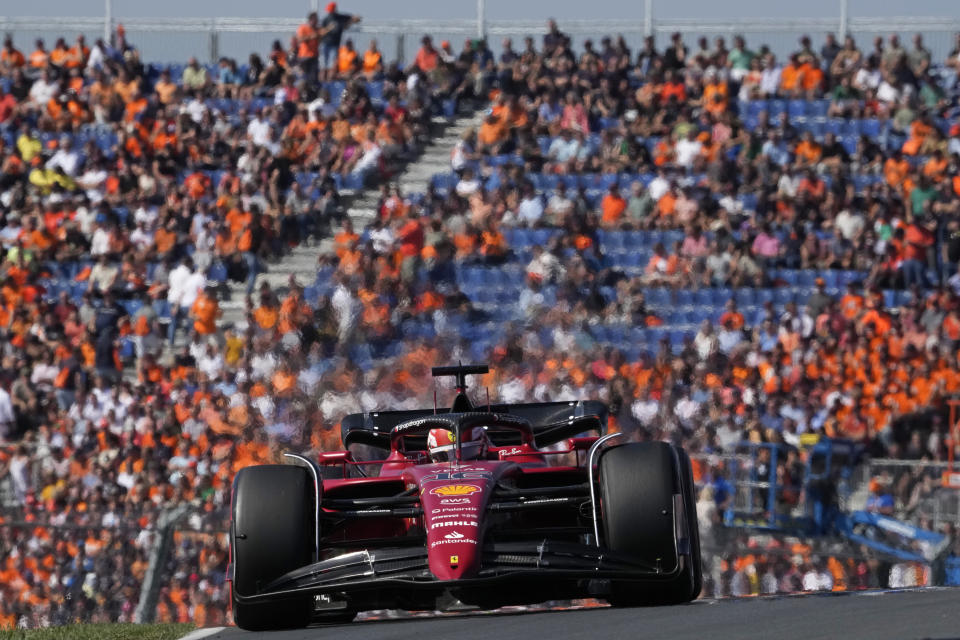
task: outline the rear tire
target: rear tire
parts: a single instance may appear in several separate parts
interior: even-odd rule
[[[306,468],[290,465],[264,465],[241,469],[235,478],[231,530],[231,554],[233,566],[232,600],[234,621],[240,628],[254,631],[301,628],[310,623],[313,611],[313,599],[309,596],[294,597],[288,600],[259,603],[240,603],[236,595],[254,596],[270,582],[288,572],[311,563],[314,540],[313,497],[313,483]]]
[[[677,576],[667,581],[613,581],[608,599],[614,606],[661,605],[687,602],[699,596],[702,580],[692,476],[689,459],[683,451],[662,442],[632,443],[604,450],[599,463],[604,545],[611,550],[632,555],[652,566],[658,566],[667,572],[681,562],[681,570]],[[690,545],[679,554],[674,541],[675,494],[682,495],[686,532],[678,532],[678,537],[685,537]]]

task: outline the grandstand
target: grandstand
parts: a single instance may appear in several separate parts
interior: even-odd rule
[[[686,43],[683,34],[633,50],[616,34],[582,49],[553,24],[541,38],[493,53],[484,41],[434,42],[425,38],[412,64],[382,61],[374,48],[336,49],[324,81],[315,79],[318,52],[277,45],[243,60],[146,62],[120,27],[104,42],[31,48],[14,33],[0,52],[0,325],[5,333],[0,391],[2,497],[0,625],[29,627],[83,620],[228,622],[224,536],[232,475],[247,465],[275,460],[284,448],[315,452],[339,447],[339,419],[348,412],[428,404],[429,366],[458,360],[491,362],[484,385],[505,402],[592,397],[611,405],[611,426],[637,440],[670,439],[692,451],[702,492],[698,512],[710,560],[706,596],[930,584],[933,570],[771,539],[726,539],[717,520],[725,492],[717,459],[742,438],[802,447],[823,435],[862,441],[878,461],[860,494],[867,504],[946,530],[960,558],[957,495],[935,485],[951,447],[945,402],[960,391],[960,143],[958,53],[934,60],[922,40],[799,44],[783,64],[758,41]],[[474,118],[424,193],[406,193],[408,170],[456,115]],[[317,267],[281,287],[262,276],[305,247],[315,251]],[[377,197],[372,221],[351,214],[351,198]],[[960,584],[956,560],[944,579]]]

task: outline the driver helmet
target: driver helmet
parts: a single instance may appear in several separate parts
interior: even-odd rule
[[[451,430],[440,428],[435,428],[428,431],[427,444],[431,460],[435,462],[445,462],[455,460],[456,456],[456,434]],[[482,459],[487,453],[488,439],[485,430],[481,427],[475,427],[461,431],[463,440],[461,446],[461,460],[468,460]]]

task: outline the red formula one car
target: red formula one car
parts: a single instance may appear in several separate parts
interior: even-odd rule
[[[604,598],[614,605],[673,604],[696,599],[701,587],[700,554],[690,461],[683,450],[662,442],[624,443],[606,432],[606,409],[599,401],[557,402],[475,407],[466,394],[465,376],[487,372],[487,366],[435,367],[433,376],[457,376],[457,394],[451,408],[354,414],[341,421],[344,451],[320,454],[318,460],[287,454],[293,464],[246,467],[237,474],[233,485],[230,578],[235,622],[242,628],[256,630],[299,627],[314,621],[344,621],[368,609],[435,609],[437,598],[448,594],[464,603],[484,608],[586,597]],[[360,452],[382,451],[379,461],[360,458]]]

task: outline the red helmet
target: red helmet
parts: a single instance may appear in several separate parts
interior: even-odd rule
[[[453,431],[442,428],[430,429],[427,438],[427,445],[431,459],[435,462],[443,462],[455,460],[456,436]],[[485,431],[481,426],[462,431],[463,441],[461,445],[461,460],[473,460],[483,458],[486,454],[489,442]]]

